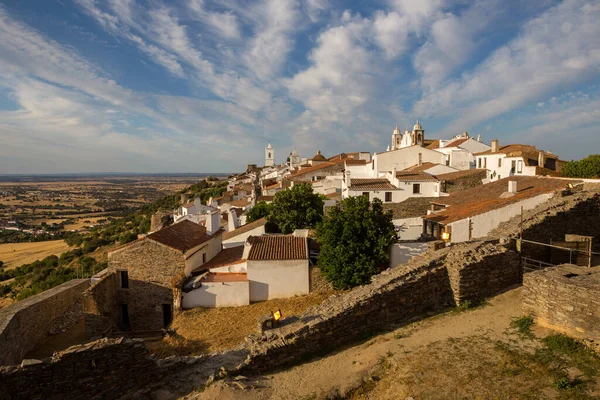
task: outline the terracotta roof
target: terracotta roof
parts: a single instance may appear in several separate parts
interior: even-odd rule
[[[266,187],[265,188],[265,189],[269,189],[278,187],[280,186],[280,182],[276,182],[276,183],[270,185]]]
[[[413,172],[424,171],[440,164],[430,162],[426,162],[419,165],[417,164],[407,168],[399,172]]]
[[[327,199],[337,200],[341,200],[341,193],[337,192],[333,192],[333,193],[326,194],[325,197],[329,198]]]
[[[459,146],[470,139],[471,138],[461,138],[455,140],[450,143],[449,143],[443,148],[452,147],[457,147]]]
[[[314,161],[327,161],[327,159],[322,155],[320,150],[319,150],[316,155],[311,159]]]
[[[449,206],[445,209],[425,217],[425,218],[432,221],[446,224],[488,212],[536,196],[564,189],[567,183],[574,183],[579,181],[530,176],[513,176],[501,180],[454,193],[447,197],[436,198],[433,203]],[[517,192],[514,196],[503,198],[499,197],[508,190],[508,181],[517,181]]]
[[[434,140],[432,143],[425,147],[428,149],[434,150],[439,148],[440,141],[438,140]]]
[[[323,162],[317,165],[309,167],[309,168],[302,169],[286,178],[287,179],[293,179],[304,174],[322,169],[340,164],[344,162],[344,160],[338,160],[340,161],[332,162]]]
[[[216,256],[206,263],[197,268],[198,270],[219,268],[224,266],[237,264],[245,261],[242,257],[244,249],[244,246],[237,246],[221,250]]]
[[[435,176],[421,171],[413,172],[401,171],[396,173],[396,178],[402,181],[407,182],[436,182],[439,180]]]
[[[478,175],[478,174],[482,175],[482,180],[486,175],[486,170],[482,169],[471,169],[469,170],[465,170],[442,174],[437,175],[437,178],[442,181],[450,181],[470,176]]]
[[[503,153],[510,157],[527,157],[537,159],[540,150],[539,150],[534,146],[530,145],[516,144],[508,144],[510,145],[500,146],[498,152],[499,153]],[[558,159],[558,156],[552,153],[544,152],[546,158]],[[484,152],[476,153],[476,155],[487,155],[494,154],[491,149]]]
[[[227,240],[252,230],[258,227],[263,226],[267,223],[266,218],[262,218],[255,221],[246,224],[232,231],[226,232],[222,235],[222,240]]]
[[[382,178],[372,179],[351,179],[351,190],[400,190],[390,183],[386,178]]]
[[[271,196],[264,195],[257,197],[257,201],[273,201],[274,197],[275,196]]]
[[[248,240],[251,246],[247,260],[299,260],[308,259],[307,244],[307,239],[290,235],[276,235],[274,236],[251,236]]]
[[[217,282],[243,282],[248,281],[246,273],[210,273],[202,279],[202,282],[208,282],[206,283]]]
[[[413,197],[405,200],[405,201],[398,203],[385,203],[382,205],[384,210],[391,210],[393,214],[393,219],[420,217],[427,215],[427,211],[431,208],[431,202],[438,198],[426,197]]]
[[[227,202],[228,203],[232,206],[237,207],[244,207],[250,205],[250,197],[246,197],[244,198]]]
[[[366,160],[362,160],[346,159],[345,161],[346,165],[366,165],[367,163],[367,161]]]
[[[183,221],[157,231],[147,236],[148,239],[158,242],[178,250],[185,252],[206,242],[213,238],[216,235],[210,235],[206,233],[206,228],[188,220]]]

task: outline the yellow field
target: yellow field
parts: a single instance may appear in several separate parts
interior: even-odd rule
[[[14,243],[0,244],[0,261],[4,261],[4,269],[12,269],[31,262],[42,259],[50,255],[59,255],[69,249],[69,246],[62,240],[52,240],[54,241],[49,241],[26,243]]]

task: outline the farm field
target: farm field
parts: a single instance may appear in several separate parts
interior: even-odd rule
[[[5,270],[9,270],[34,261],[39,260],[51,255],[58,255],[70,249],[69,245],[62,240],[55,240],[51,241],[14,243],[0,244],[0,261],[3,261]]]

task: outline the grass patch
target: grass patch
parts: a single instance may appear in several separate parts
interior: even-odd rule
[[[457,312],[462,312],[470,310],[482,308],[491,304],[489,302],[487,299],[482,299],[480,300],[466,300],[460,303],[458,306],[454,307],[452,311]]]
[[[528,315],[519,318],[513,319],[511,323],[512,328],[518,331],[519,335],[524,338],[528,338],[530,339],[534,337],[531,331],[531,328],[534,324],[534,318]]]

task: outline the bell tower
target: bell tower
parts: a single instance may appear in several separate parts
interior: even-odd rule
[[[422,146],[424,145],[424,131],[417,119],[415,126],[414,124],[412,135],[413,137],[413,145],[417,145]]]
[[[270,142],[269,142],[267,147],[265,149],[265,166],[272,166],[275,164],[274,159],[274,149]]]

